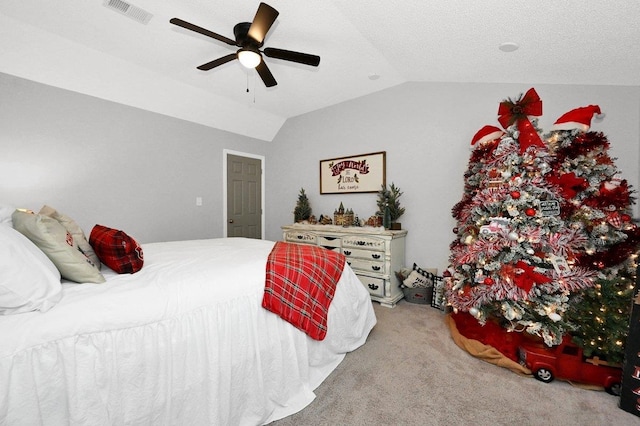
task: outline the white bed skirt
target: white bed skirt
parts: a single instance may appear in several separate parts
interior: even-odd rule
[[[38,344],[10,351],[5,346],[0,354],[0,424],[4,426],[29,425],[256,425],[265,424],[299,411],[315,398],[313,391],[335,368],[347,353],[362,345],[376,321],[368,294],[350,268],[345,267],[329,312],[328,333],[324,341],[316,341],[261,307],[262,290],[240,284],[241,291],[214,304],[203,303],[196,309],[167,307],[165,318],[127,327],[88,332],[83,331],[64,337],[55,336]],[[145,247],[145,255],[152,262],[155,247]],[[3,325],[0,317],[0,333],[8,332]],[[20,333],[30,333],[28,327]]]

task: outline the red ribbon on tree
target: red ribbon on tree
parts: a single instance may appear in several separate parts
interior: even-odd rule
[[[518,138],[520,145],[520,152],[523,153],[531,146],[545,147],[535,128],[527,116],[538,116],[542,115],[542,102],[535,90],[531,87],[526,94],[514,102],[510,99],[500,103],[498,113],[498,122],[506,129],[513,124],[516,123],[520,134]]]
[[[553,280],[545,275],[534,271],[534,267],[521,260],[519,260],[515,265],[509,264],[503,265],[500,271],[502,278],[512,282],[519,288],[528,293],[530,292],[534,284],[541,284],[550,282]]]
[[[587,180],[583,178],[576,176],[574,172],[573,172],[563,174],[559,177],[555,175],[550,175],[546,178],[551,184],[558,185],[561,189],[561,195],[566,199],[571,199],[575,197],[577,193],[586,189],[589,185]]]
[[[523,272],[514,276],[514,282],[518,287],[522,289],[526,292],[529,293],[534,284],[540,284],[552,282],[551,278],[550,278],[543,274],[534,271],[534,267],[529,265],[525,262],[520,260],[516,263],[515,267],[519,269],[523,270]]]

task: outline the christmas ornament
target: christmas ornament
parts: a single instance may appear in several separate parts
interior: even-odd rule
[[[561,320],[562,318],[560,315],[555,312],[552,312],[548,314],[548,316],[552,321],[557,322]]]
[[[547,200],[540,200],[540,209],[543,216],[557,216],[561,214],[560,203],[556,200],[551,199]]]
[[[472,138],[471,147],[473,148],[481,146],[494,141],[501,138],[500,137],[505,134],[502,130],[495,126],[486,125],[479,130]]]
[[[489,225],[485,225],[481,226],[479,230],[480,234],[495,234],[499,232],[507,229],[509,224],[510,219],[501,217],[491,217]]]
[[[558,275],[563,276],[571,272],[568,264],[565,258],[561,256],[557,256],[553,254],[549,254],[548,258],[555,270]]]
[[[525,214],[530,217],[536,215],[536,210],[533,208],[528,208],[525,210]]]
[[[590,105],[589,106],[577,108],[562,115],[554,124],[550,130],[572,130],[577,129],[587,133],[591,125],[591,120],[595,114],[602,114],[598,105]]]
[[[519,215],[519,210],[514,206],[507,206],[507,211],[510,217],[515,217]]]
[[[513,199],[519,199],[521,195],[519,191],[511,191],[510,194]]]
[[[619,230],[622,226],[622,221],[623,223],[622,216],[617,212],[611,212],[607,217],[607,222]]]
[[[619,188],[621,184],[621,180],[619,179],[611,179],[613,180],[603,182],[602,186],[603,190],[605,190],[609,192],[613,191],[618,188]]]
[[[540,170],[542,174],[546,174],[550,172],[551,170],[551,168],[549,164],[544,162],[539,165],[539,170]]]

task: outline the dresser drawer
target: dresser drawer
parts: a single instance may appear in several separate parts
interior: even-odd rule
[[[319,246],[326,249],[337,253],[341,253],[341,251],[340,247],[323,246]]]
[[[347,236],[342,238],[342,247],[360,248],[365,249],[385,251],[385,240],[381,238],[370,237],[366,236]]]
[[[369,250],[358,249],[350,248],[343,248],[343,253],[346,257],[351,258],[358,258],[370,260],[375,261],[384,261],[384,252]]]
[[[367,261],[369,260],[347,257],[346,261],[350,266],[356,273],[359,271],[380,274],[385,274],[385,263],[381,262]]]
[[[356,274],[359,279],[372,296],[383,297],[385,296],[385,280],[381,278],[372,277],[364,275]]]
[[[285,237],[285,241],[292,242],[308,244],[312,244],[316,245],[317,243],[316,235],[311,233],[302,232],[294,231],[286,232]]]
[[[341,238],[337,236],[325,236],[321,235],[317,237],[317,244],[326,248],[337,248],[341,247]]]

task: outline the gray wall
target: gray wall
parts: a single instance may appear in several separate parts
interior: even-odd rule
[[[319,195],[319,160],[337,157],[383,151],[387,153],[387,183],[393,182],[405,192],[400,201],[407,209],[400,221],[407,231],[407,266],[415,262],[424,267],[435,267],[441,270],[448,265],[448,247],[454,236],[452,230],[456,223],[451,217],[451,207],[462,198],[463,178],[470,155],[470,141],[475,132],[486,124],[497,125],[497,113],[499,102],[508,97],[515,98],[532,86],[515,84],[477,84],[409,83],[288,120],[274,140],[268,168],[274,171],[267,180],[267,192],[271,200],[283,200],[279,203],[267,203],[267,239],[281,238],[280,226],[291,223],[298,192],[302,186],[308,194],[314,215],[331,214],[342,203],[364,219],[376,212],[376,194]],[[638,189],[640,153],[640,87],[534,85],[543,102],[543,116],[538,124],[547,131],[559,116],[576,107],[598,104],[607,115],[602,122],[592,122],[592,129],[602,131],[610,138],[612,156],[618,157],[617,166],[634,187]]]
[[[224,148],[263,156],[268,146],[265,142],[72,92],[48,86],[0,73],[0,202],[36,210],[47,204],[74,218],[87,234],[96,223],[124,230],[141,242],[222,237],[222,165]],[[203,205],[197,208],[195,198],[203,197]]]
[[[219,237],[223,235],[222,165],[224,148],[265,157],[266,182],[266,239],[281,239],[281,226],[291,223],[299,189],[304,186],[315,214],[332,214],[341,201],[364,219],[376,211],[376,194],[319,195],[319,160],[379,151],[387,151],[387,181],[396,183],[405,192],[401,200],[407,211],[400,221],[408,233],[407,264],[417,263],[425,267],[446,268],[454,223],[449,210],[462,196],[463,175],[469,159],[471,136],[485,124],[497,125],[496,114],[500,100],[525,92],[530,85],[484,84],[409,83],[288,120],[272,142],[265,142],[37,83],[0,73],[0,202],[37,210],[46,203],[75,218],[87,233],[97,223],[122,229],[143,242]],[[607,133],[623,176],[637,189],[640,175],[640,87],[563,86],[535,85],[545,107],[540,127],[547,130],[560,115],[573,108],[598,103],[607,115],[603,122],[594,122],[592,128]],[[203,197],[203,207],[195,207],[195,197]]]

